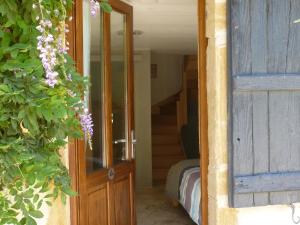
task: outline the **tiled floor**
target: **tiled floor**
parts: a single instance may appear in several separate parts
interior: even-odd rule
[[[156,188],[137,190],[137,225],[195,225],[186,213],[180,206],[174,208],[171,203],[165,197],[163,188],[157,186]]]

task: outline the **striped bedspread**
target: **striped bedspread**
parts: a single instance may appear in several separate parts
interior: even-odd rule
[[[200,213],[200,199],[201,195],[200,188],[200,168],[198,167],[192,167],[194,168],[189,168],[183,171],[181,175],[181,182],[179,191],[180,197],[180,202],[185,209],[189,214],[192,219],[195,223],[200,225],[201,218]]]

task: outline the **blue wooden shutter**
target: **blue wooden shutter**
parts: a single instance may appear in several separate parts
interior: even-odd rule
[[[231,112],[230,127],[231,134],[230,139],[230,179],[231,192],[230,201],[232,207],[247,207],[274,204],[287,204],[300,201],[300,24],[293,22],[300,18],[300,0],[231,0],[229,25],[230,31],[230,63],[231,67],[230,78],[231,83],[230,92],[230,108]]]

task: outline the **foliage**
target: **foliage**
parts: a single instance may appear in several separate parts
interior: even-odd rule
[[[22,224],[33,225],[37,224],[36,219],[44,217],[41,211],[42,204],[51,205],[52,200],[60,197],[64,203],[67,196],[76,194],[70,189],[70,179],[67,170],[61,161],[60,150],[64,148],[68,137],[77,138],[82,137],[81,125],[77,115],[84,111],[83,94],[88,85],[88,81],[75,70],[74,63],[70,56],[65,51],[55,53],[56,61],[52,69],[58,74],[54,77],[56,83],[51,85],[45,81],[49,78],[44,64],[41,60],[41,50],[37,49],[38,43],[37,37],[41,36],[41,32],[37,27],[44,21],[51,21],[51,25],[45,32],[53,34],[54,39],[49,47],[59,46],[59,39],[64,42],[64,33],[67,29],[64,22],[67,18],[67,12],[72,8],[72,0],[0,0],[0,7],[0,210],[0,224]],[[101,7],[111,10],[107,2],[101,2]]]

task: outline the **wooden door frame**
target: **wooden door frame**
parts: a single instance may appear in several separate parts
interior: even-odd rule
[[[208,173],[209,157],[208,134],[208,112],[207,89],[207,52],[208,40],[206,36],[206,0],[198,0],[198,97],[200,102],[198,110],[199,114],[199,137],[200,165],[201,187],[201,200],[200,204],[201,208],[201,225],[208,225]]]
[[[79,73],[83,74],[83,44],[82,1],[84,0],[75,0],[71,14],[73,20],[68,23],[70,30],[70,32],[67,37],[70,44],[70,48],[69,53],[75,61],[77,70]],[[83,181],[86,175],[80,168],[85,168],[85,161],[78,159],[85,157],[83,149],[83,140],[69,140],[68,146],[69,158],[69,171],[71,179],[71,185],[74,191],[80,193],[84,193],[86,189],[86,186]],[[84,210],[88,209],[84,200],[78,196],[70,197],[70,219],[71,225],[85,224],[85,218],[80,217],[80,210]],[[133,102],[134,95],[132,82],[133,84],[133,61],[131,59],[127,69],[128,75],[127,85],[128,91],[128,98],[131,100],[126,102],[127,110],[133,112],[134,107]],[[128,13],[130,14],[126,19],[129,24],[133,21],[132,12],[132,8],[125,4],[120,3],[118,0],[109,0],[110,3],[116,11]],[[107,35],[104,39],[105,42],[104,49],[105,54],[110,54],[110,47],[107,43],[110,39],[109,25],[110,19],[108,14],[104,14],[103,18],[106,22],[105,30]],[[127,38],[128,53],[127,58],[133,53],[133,38]],[[129,141],[128,145],[131,145],[130,133],[134,126],[134,117],[128,123]],[[108,166],[112,165],[113,163],[112,155],[105,155]],[[111,101],[106,101],[109,103],[103,107],[107,110],[104,111],[106,118],[107,116],[107,112],[111,107]],[[131,209],[132,214],[131,219],[135,225],[135,210]],[[111,133],[109,130],[105,132],[105,139],[111,138]],[[104,79],[105,85],[111,85],[111,79]],[[111,68],[108,65],[105,69],[105,73],[110,73]],[[130,25],[126,31],[128,33],[133,31],[133,27]],[[133,196],[134,185],[130,186],[131,196]],[[133,159],[132,151],[129,151],[129,160]],[[133,197],[130,200],[132,207],[135,200]],[[104,61],[111,57],[104,54]],[[111,125],[104,125],[110,129],[111,129]],[[110,96],[105,96],[105,98],[111,98],[111,94]],[[134,180],[134,176],[130,178]]]
[[[207,48],[206,27],[206,18],[205,14],[206,0],[198,0],[198,88],[198,95],[200,103],[198,111],[199,113],[199,131],[200,144],[199,148],[201,157],[200,161],[201,169],[200,173],[201,175],[201,209],[202,225],[208,225],[208,167],[209,161],[208,138],[208,123],[207,100],[207,91],[206,52]],[[76,63],[76,67],[81,74],[83,71],[83,63],[82,58],[83,48],[82,44],[83,32],[83,26],[80,18],[82,18],[82,0],[75,0],[74,6],[72,12],[73,21],[69,22],[70,30],[71,31],[68,36],[68,40],[70,43],[70,54]],[[79,144],[77,140],[69,140],[68,148],[69,150],[69,168],[73,190],[80,192],[82,188],[80,184],[83,174],[80,173],[79,168],[79,164],[81,155],[79,153]],[[79,221],[80,201],[79,196],[70,198],[70,217],[71,225],[79,225]],[[131,86],[130,96],[133,100],[133,89]],[[131,121],[132,127],[134,122],[135,121]],[[134,46],[131,42],[129,46]],[[130,65],[132,70],[134,65]],[[131,105],[130,108],[133,109],[133,105]],[[133,49],[129,50],[133,52]]]
[[[72,57],[76,65],[77,71],[82,74],[83,72],[83,58],[78,56],[83,55],[83,47],[81,41],[83,37],[83,24],[81,23],[82,13],[82,0],[74,0],[73,8],[71,13],[72,21],[68,22],[70,32],[67,36],[69,43],[70,48],[69,53]],[[68,146],[69,160],[69,171],[71,179],[71,185],[73,190],[79,193],[81,192],[80,180],[82,180],[82,175],[79,170],[80,157],[79,150],[79,144],[78,140],[69,140]],[[70,221],[71,225],[79,225],[80,215],[80,201],[79,196],[75,196],[70,198]]]

